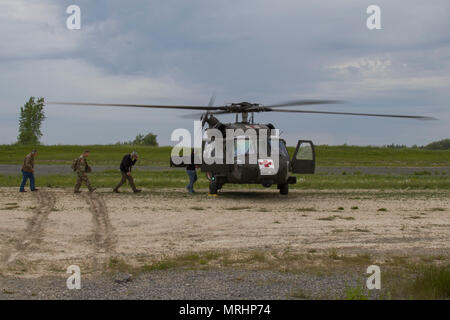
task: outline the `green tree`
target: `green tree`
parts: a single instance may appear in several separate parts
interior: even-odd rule
[[[449,150],[450,148],[450,139],[444,139],[439,141],[433,142],[425,146],[425,149],[434,150]]]
[[[141,145],[145,144],[143,142],[144,135],[140,134],[139,133],[133,141],[131,141],[132,146],[133,145]]]
[[[150,146],[158,146],[157,139],[157,135],[155,135],[151,133],[148,134],[144,136],[142,141],[143,143],[143,145]]]
[[[39,98],[36,102],[34,97],[30,97],[27,103],[20,109],[19,130],[18,143],[26,145],[36,145],[40,143],[40,138],[42,137],[41,126],[45,118],[44,109],[44,98]]]
[[[133,141],[121,142],[117,142],[116,145],[131,145],[150,146],[158,146],[157,137],[157,135],[150,133],[144,136],[143,134],[138,134],[134,140]]]
[[[138,134],[135,139],[132,143],[134,145],[156,146],[158,146],[157,139],[157,135],[150,133],[148,133],[148,134],[144,136],[143,134]]]

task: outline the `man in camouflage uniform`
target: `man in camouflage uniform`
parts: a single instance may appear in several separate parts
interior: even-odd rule
[[[21,169],[23,177],[19,192],[26,192],[24,189],[28,179],[30,180],[30,190],[33,191],[37,191],[39,190],[35,188],[34,169],[34,159],[37,154],[37,150],[32,150],[25,158]]]
[[[83,182],[85,183],[89,190],[89,192],[93,192],[97,189],[92,187],[88,178],[87,173],[91,172],[91,168],[88,164],[87,162],[87,158],[89,155],[89,151],[85,150],[82,155],[78,158],[78,161],[76,167],[77,181],[75,186],[74,193],[80,193],[81,191],[79,190]]]

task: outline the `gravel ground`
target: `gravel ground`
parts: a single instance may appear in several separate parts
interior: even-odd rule
[[[348,174],[358,173],[365,174],[383,174],[402,175],[413,174],[417,172],[427,171],[434,174],[449,173],[450,171],[450,167],[319,167],[315,169],[317,174],[341,174],[344,172]],[[74,174],[69,165],[36,165],[36,176],[52,174]],[[0,164],[0,174],[5,174],[7,175],[20,173],[20,165],[16,165]],[[183,168],[173,168],[162,166],[137,166],[136,168],[140,170],[149,171],[178,170],[183,170]],[[117,166],[101,166],[94,166],[94,170],[97,172],[102,172],[108,170],[118,170]]]
[[[398,268],[410,262],[433,261],[444,264],[449,259],[449,196],[446,190],[391,191],[363,190],[295,190],[282,200],[276,191],[253,190],[247,193],[228,191],[217,197],[209,197],[205,194],[187,195],[184,190],[168,189],[157,192],[144,190],[139,196],[127,192],[116,194],[100,189],[95,193],[73,194],[72,190],[43,188],[37,193],[20,194],[14,188],[0,188],[0,299],[246,299],[343,298],[347,288],[365,285],[367,265],[376,264],[383,268],[393,265]],[[65,269],[71,265],[79,265],[83,274],[81,290],[67,290]],[[114,270],[130,272],[157,270],[130,277],[123,274],[111,275]],[[179,265],[197,270],[178,269]],[[388,296],[387,292],[380,291],[379,296]]]
[[[139,275],[135,277],[125,274],[118,274],[110,276],[104,275],[81,280],[81,290],[67,290],[65,277],[44,277],[31,279],[10,277],[0,278],[0,299],[148,299],[152,300],[189,299],[267,299],[271,300],[284,299],[305,299],[326,298],[335,299],[345,297],[345,288],[358,286],[366,280],[362,269],[360,274],[354,273],[339,274],[323,276],[301,273],[297,274],[271,271],[253,271],[233,269],[221,269],[204,271],[184,270],[155,271]]]

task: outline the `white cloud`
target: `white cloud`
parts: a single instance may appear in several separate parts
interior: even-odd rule
[[[389,75],[392,72],[391,67],[392,63],[390,57],[364,57],[344,62],[339,64],[333,65],[327,67],[331,72],[336,73],[336,76],[343,77],[353,76],[359,75],[365,77],[377,77]]]
[[[443,73],[438,70],[434,72],[417,70],[404,63],[400,57],[394,56],[387,55],[383,56],[376,56],[362,57],[326,66],[324,70],[329,72],[330,78],[318,84],[317,92],[328,92],[330,95],[349,98],[368,96],[377,97],[382,97],[391,94],[396,91],[423,92],[433,92],[437,95],[449,97],[448,92],[450,85],[450,75]]]
[[[2,43],[2,49],[0,52],[0,59],[11,59],[30,58],[43,55],[51,55],[65,53],[76,48],[79,43],[80,33],[70,32],[65,28],[65,20],[66,16],[64,8],[50,1],[2,0],[0,4],[0,43]]]

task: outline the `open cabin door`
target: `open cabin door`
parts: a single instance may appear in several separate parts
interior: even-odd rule
[[[309,140],[299,140],[291,161],[290,166],[290,171],[294,173],[303,174],[313,174],[315,171],[315,151],[313,142]]]

